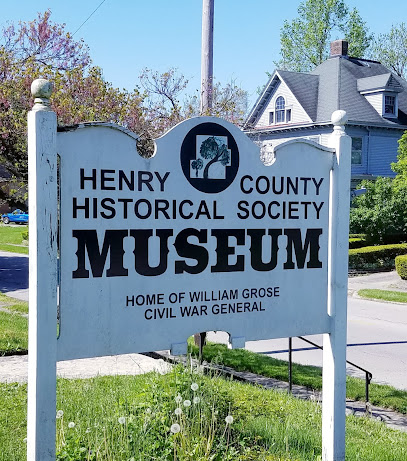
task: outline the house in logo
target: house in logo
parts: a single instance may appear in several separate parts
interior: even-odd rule
[[[226,170],[228,166],[231,166],[231,151],[228,147],[228,140],[227,136],[201,135],[196,135],[196,158],[190,161],[190,179],[196,178],[208,180],[226,180]]]

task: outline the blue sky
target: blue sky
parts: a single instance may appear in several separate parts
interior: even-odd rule
[[[89,46],[93,62],[102,68],[106,79],[116,87],[131,89],[136,85],[138,74],[146,67],[163,72],[170,67],[176,67],[190,80],[189,91],[199,87],[200,75],[201,21],[202,0],[107,0],[76,34],[75,38],[82,38]],[[297,10],[300,0],[287,0],[280,2],[273,0],[215,0],[214,73],[216,79],[223,83],[233,80],[249,92],[251,104],[256,98],[256,89],[267,82],[266,71],[273,71],[274,63],[279,57],[279,39],[280,29],[285,19],[290,20],[297,16]],[[6,25],[7,21],[33,20],[38,12],[51,8],[53,22],[66,23],[66,30],[74,32],[103,0],[17,0],[13,2],[2,0],[0,25]],[[347,0],[349,7],[356,6],[373,33],[386,33],[393,24],[407,19],[407,0],[392,0],[390,8],[386,9],[382,0]]]

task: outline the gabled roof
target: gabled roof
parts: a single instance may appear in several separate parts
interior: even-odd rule
[[[283,71],[277,71],[310,118],[312,120],[314,120],[316,116],[316,108],[315,101],[318,94],[319,76],[306,73]],[[301,90],[305,87],[307,91]]]
[[[317,95],[318,85],[318,77],[315,76],[308,73],[304,73],[276,70],[270,78],[253,107],[246,121],[245,125],[250,126],[254,125],[263,113],[271,98],[281,82],[282,80],[287,86],[301,105],[312,121],[315,115],[315,104],[313,104]],[[304,86],[310,90],[307,92],[300,91]]]
[[[265,90],[261,95],[250,113],[245,125],[246,130],[254,127],[265,109],[273,91],[272,80],[279,76],[288,86],[311,119],[316,124],[329,122],[334,111],[340,109],[346,111],[350,122],[394,127],[407,125],[407,81],[393,74],[380,62],[353,58],[346,56],[336,56],[328,59],[309,73],[302,73],[282,71],[276,71],[265,88],[267,92],[267,100],[265,100]],[[398,106],[399,110],[398,119],[386,119],[378,113],[362,93],[375,88],[399,93]]]
[[[390,72],[386,74],[383,74],[374,76],[361,78],[357,80],[357,88],[359,92],[364,93],[372,92],[382,90],[386,90],[395,92],[399,92],[404,91],[402,87],[393,76]]]

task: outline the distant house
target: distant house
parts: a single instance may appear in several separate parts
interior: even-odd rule
[[[347,134],[352,137],[352,185],[354,186],[362,179],[372,179],[378,176],[395,176],[389,165],[397,160],[398,140],[407,128],[407,82],[394,74],[379,62],[351,57],[347,54],[348,43],[342,39],[331,43],[331,57],[309,73],[304,73],[275,70],[251,111],[245,123],[244,131],[256,142],[273,147],[287,140],[297,138],[306,138],[327,146],[327,139],[333,128],[330,121],[332,113],[336,110],[346,110],[349,121],[346,128]]]

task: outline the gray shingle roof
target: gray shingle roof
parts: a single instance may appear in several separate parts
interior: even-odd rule
[[[407,81],[393,74],[379,62],[341,56],[337,56],[327,60],[317,67],[310,73],[302,73],[282,71],[277,72],[288,86],[314,123],[329,121],[333,112],[339,109],[347,111],[349,121],[356,122],[378,124],[384,126],[407,125]],[[399,109],[398,119],[391,120],[382,117],[360,92],[367,89],[383,88],[399,93],[398,105]],[[257,114],[248,121],[253,126],[261,115],[262,110],[255,112],[257,101],[250,114]]]
[[[305,73],[292,72],[286,71],[278,71],[281,77],[290,89],[311,119],[314,120],[316,116],[316,108],[315,101],[318,95],[319,78],[318,76]],[[307,91],[302,91],[303,87],[307,88]]]

